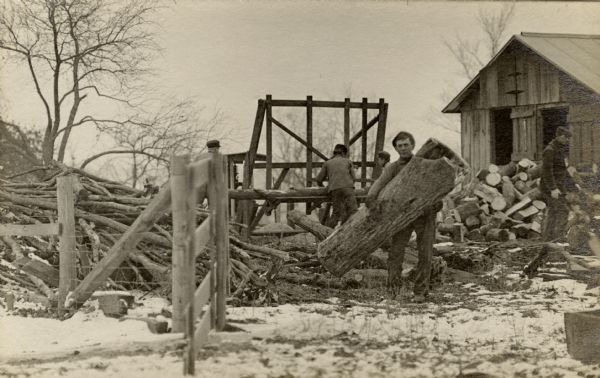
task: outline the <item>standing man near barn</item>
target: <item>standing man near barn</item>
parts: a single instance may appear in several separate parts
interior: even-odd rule
[[[334,226],[340,221],[344,224],[352,214],[357,211],[357,204],[354,191],[354,185],[355,175],[352,163],[347,157],[348,150],[346,146],[342,144],[338,144],[334,147],[333,156],[330,160],[326,161],[315,179],[318,185],[322,187],[324,179],[328,181],[328,192],[331,198],[333,210],[332,213],[332,222]]]
[[[424,302],[429,292],[431,268],[433,251],[433,245],[435,238],[435,214],[441,207],[441,202],[433,208],[427,209],[424,214],[410,225],[393,235],[388,260],[388,291],[394,298],[399,294],[402,286],[402,266],[404,258],[405,248],[414,230],[417,235],[418,260],[414,285],[414,302]],[[383,172],[369,190],[366,201],[367,206],[372,213],[380,211],[375,206],[378,194],[408,163],[413,157],[413,150],[415,146],[415,141],[413,135],[402,130],[393,138],[392,145],[399,155],[398,160],[386,165]]]
[[[542,172],[540,183],[540,189],[543,199],[547,205],[547,211],[544,220],[542,232],[542,240],[545,242],[552,242],[557,240],[566,236],[569,211],[567,199],[567,192],[577,191],[577,188],[572,178],[568,173],[565,159],[567,158],[569,141],[571,134],[567,127],[557,127],[555,137],[543,151]],[[540,252],[523,270],[523,275],[531,278],[535,276],[539,267],[543,265],[548,256],[550,248],[548,244],[544,244]]]
[[[377,154],[377,159],[376,164],[381,168],[376,174],[374,169],[374,172],[371,178],[373,181],[377,180],[381,175],[382,172],[386,165],[390,162],[391,158],[390,154],[388,152],[384,151],[379,151]]]

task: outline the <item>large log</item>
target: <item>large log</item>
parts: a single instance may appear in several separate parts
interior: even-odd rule
[[[229,189],[229,198],[237,200],[258,200],[262,199],[267,200],[277,200],[281,202],[294,202],[320,200],[328,199],[327,188],[296,188],[298,189],[284,190],[274,190],[252,189]],[[367,193],[368,189],[357,189],[354,194],[358,197],[364,197]]]
[[[427,208],[436,204],[454,188],[455,174],[455,167],[446,159],[428,160],[415,156],[396,177],[395,177],[381,190],[373,207],[380,211],[373,211],[362,208],[357,212],[345,223],[320,244],[318,248],[318,257],[325,268],[336,275],[341,276],[373,251],[390,237],[410,224],[422,215]]]
[[[292,210],[287,212],[287,219],[293,224],[311,233],[316,237],[318,241],[321,241],[328,237],[334,230],[326,226],[306,215],[302,212],[297,210]]]

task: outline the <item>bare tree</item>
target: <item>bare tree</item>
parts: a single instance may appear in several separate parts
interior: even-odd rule
[[[12,178],[15,174],[25,178],[27,175],[20,175],[25,172],[34,172],[41,165],[40,156],[41,137],[40,133],[34,130],[25,129],[11,122],[3,121],[0,117],[0,176],[7,178]]]
[[[133,97],[128,96],[136,86],[136,81],[148,72],[148,64],[157,50],[151,30],[151,15],[157,8],[157,2],[152,0],[7,0],[0,5],[0,48],[9,53],[9,58],[20,63],[30,76],[37,96],[40,100],[44,110],[46,121],[42,144],[42,155],[44,163],[49,163],[55,158],[62,162],[73,128],[99,123],[94,114],[82,115],[83,103],[92,100],[109,100],[125,105],[133,105]],[[94,109],[92,105],[84,109]],[[51,83],[47,89],[45,83]]]
[[[80,168],[85,168],[91,163],[108,156],[121,155],[129,156],[129,174],[122,180],[135,187],[144,175],[158,176],[168,171],[170,155],[185,153],[196,154],[204,151],[207,140],[215,138],[223,140],[229,137],[225,132],[217,130],[217,126],[221,125],[224,118],[218,109],[211,112],[205,112],[197,106],[191,98],[183,101],[176,100],[173,104],[159,106],[154,116],[143,115],[123,121],[95,120],[101,130],[113,136],[116,142],[115,147],[101,152],[89,157],[81,164]],[[204,113],[211,114],[208,118],[204,117]]]
[[[483,37],[475,39],[468,39],[456,33],[454,40],[443,39],[444,44],[459,64],[462,70],[461,74],[468,80],[472,80],[484,66],[486,62],[492,59],[498,52],[506,36],[507,28],[514,15],[515,3],[504,3],[498,11],[479,9],[477,19],[482,31]],[[441,114],[438,109],[431,107],[425,117],[427,121],[442,128],[456,133],[460,133],[460,124],[454,121],[447,115]],[[448,91],[445,91],[441,98],[443,102],[447,103],[452,98],[448,95]]]

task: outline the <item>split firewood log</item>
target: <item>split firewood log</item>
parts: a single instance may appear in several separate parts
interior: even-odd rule
[[[502,179],[502,176],[497,172],[493,173],[489,173],[485,178],[485,182],[492,187],[496,187],[497,186],[501,183]]]
[[[495,229],[490,229],[486,234],[486,240],[489,241],[499,241],[501,242],[508,241],[510,236],[508,230],[504,229],[503,229],[493,228]]]
[[[539,209],[534,206],[530,206],[522,210],[517,211],[513,216],[515,220],[520,220],[522,221],[531,217],[539,212]]]
[[[517,170],[517,165],[516,163],[511,161],[511,162],[505,165],[500,167],[499,172],[503,177],[506,176],[511,177],[516,174]]]

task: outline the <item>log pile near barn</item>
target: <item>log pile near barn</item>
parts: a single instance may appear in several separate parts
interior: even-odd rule
[[[504,166],[497,166],[493,164],[477,173],[471,192],[457,203],[449,199],[445,200],[443,209],[439,216],[438,231],[442,234],[450,235],[457,241],[469,240],[474,241],[506,241],[519,238],[534,239],[540,237],[544,211],[546,204],[542,199],[539,187],[541,171],[541,166],[527,159],[523,159],[518,162],[512,162]]]

